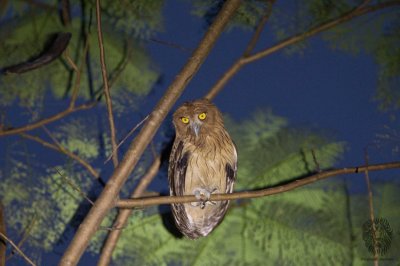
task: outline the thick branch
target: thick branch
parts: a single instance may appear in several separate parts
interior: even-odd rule
[[[121,228],[124,228],[129,218],[132,213],[133,209],[120,209],[118,215],[113,224],[113,230],[108,235],[105,243],[102,249],[101,254],[99,261],[97,265],[100,266],[105,266],[109,265],[111,260],[112,254],[115,248],[119,238],[122,232]],[[141,178],[139,183],[132,194],[130,198],[137,198],[141,196],[147,187],[153,179],[157,174],[161,163],[161,159],[159,155],[157,158],[155,158],[152,164],[145,175]]]
[[[77,162],[87,169],[87,171],[97,179],[100,176],[98,172],[87,162],[75,154],[63,147],[62,146],[53,144],[43,140],[40,138],[36,136],[30,135],[25,133],[21,133],[20,136],[25,137],[23,138],[29,139],[38,143],[44,146],[45,147],[52,149],[64,154]]]
[[[376,171],[396,168],[400,168],[400,162],[391,162],[393,163],[388,163],[354,167],[339,169],[325,171],[300,179],[291,182],[286,184],[254,191],[249,191],[237,192],[230,194],[212,194],[210,200],[211,201],[231,200],[238,199],[244,199],[262,197],[282,193],[329,177],[341,175],[361,173],[367,171]],[[131,199],[119,200],[116,205],[116,207],[123,208],[134,208],[139,207],[141,208],[149,206],[164,204],[198,202],[194,195],[183,196],[175,197],[169,196],[145,198]]]
[[[12,128],[0,130],[0,137],[10,135],[17,134],[32,130],[40,127],[47,124],[57,121],[62,118],[68,115],[77,111],[89,109],[95,106],[97,102],[91,102],[93,103],[89,103],[83,104],[73,108],[68,108],[65,110],[52,116],[35,122],[21,127],[16,128]]]
[[[183,91],[186,86],[198,70],[209,53],[225,26],[240,4],[240,0],[227,0],[225,4],[206,34],[184,67],[176,77],[151,114],[150,117],[128,149],[123,159],[116,169],[102,192],[78,229],[74,237],[63,256],[60,265],[76,265],[86,248],[91,238],[98,228],[105,216],[113,206],[124,183],[138,162],[140,157],[148,145],[167,114]]]
[[[306,32],[290,37],[271,47],[254,54],[253,55],[243,56],[238,59],[223,75],[214,85],[210,90],[206,97],[209,99],[213,99],[222,89],[227,83],[243,66],[261,59],[290,45],[292,45],[304,40],[307,38],[332,28],[338,25],[348,21],[352,19],[375,11],[394,6],[400,5],[400,1],[392,1],[369,6],[365,6],[365,3],[363,3],[358,7],[347,13],[339,17],[317,26],[311,29]]]
[[[105,96],[107,109],[110,128],[111,139],[112,149],[112,156],[114,167],[117,167],[118,163],[117,143],[116,138],[116,132],[112,108],[112,103],[110,91],[108,81],[107,74],[107,70],[105,60],[105,56],[102,33],[101,22],[100,0],[96,0],[96,11],[97,25],[98,41],[100,53],[100,59],[102,74],[104,90],[104,94]]]

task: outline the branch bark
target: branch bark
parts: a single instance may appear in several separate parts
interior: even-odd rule
[[[2,239],[10,244],[20,255],[27,263],[33,266],[36,266],[36,264],[26,255],[24,253],[19,247],[4,234],[1,231],[0,233],[0,239]]]
[[[171,108],[182,93],[186,86],[198,70],[209,53],[225,26],[240,4],[240,0],[227,0],[222,9],[196,49],[186,64],[174,80],[151,114],[149,118],[135,139],[129,147],[123,159],[116,169],[102,192],[78,229],[73,239],[69,245],[60,262],[61,266],[72,265],[76,265],[89,243],[90,239],[96,231],[107,213],[115,205],[115,201],[124,183],[138,162],[145,149],[148,145]]]
[[[239,199],[245,199],[262,197],[282,193],[329,177],[341,175],[362,173],[368,171],[378,171],[387,169],[400,168],[400,162],[390,162],[392,163],[387,163],[338,169],[325,171],[300,179],[296,180],[286,184],[254,191],[249,191],[237,192],[229,194],[211,194],[210,201],[232,200]],[[138,207],[142,208],[155,205],[178,203],[198,202],[194,195],[188,195],[186,196],[167,196],[146,198],[130,199],[119,200],[116,204],[116,207],[121,208],[134,208]]]
[[[118,215],[113,224],[113,229],[108,235],[106,241],[102,249],[99,261],[97,265],[100,266],[106,266],[110,264],[112,255],[122,231],[120,229],[125,227],[128,220],[134,209],[120,209]],[[130,198],[137,198],[141,196],[155,176],[157,175],[161,162],[161,157],[159,156],[154,159],[152,164],[149,168],[146,174],[141,178],[139,183],[132,194]]]
[[[359,6],[351,11],[337,18],[331,20],[327,22],[312,28],[306,32],[290,37],[269,48],[263,50],[254,54],[240,57],[222,76],[214,85],[210,90],[206,97],[207,99],[211,99],[215,97],[222,89],[227,83],[243,66],[261,59],[290,45],[300,42],[307,38],[315,35],[321,32],[332,28],[338,25],[348,21],[352,19],[375,11],[394,6],[400,5],[400,1],[394,1],[386,2],[370,6],[366,6],[364,2]]]
[[[105,55],[103,41],[101,22],[100,0],[96,0],[96,8],[97,28],[98,40],[100,55],[100,60],[102,73],[104,92],[105,97],[109,123],[110,127],[110,136],[112,147],[112,158],[114,167],[118,167],[118,156],[117,149],[116,132],[113,113],[111,96],[108,81],[107,74],[107,70],[105,60]]]

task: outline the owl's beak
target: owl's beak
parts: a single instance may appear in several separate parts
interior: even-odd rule
[[[195,121],[196,122],[191,122],[190,126],[196,136],[196,139],[199,135],[201,124]]]

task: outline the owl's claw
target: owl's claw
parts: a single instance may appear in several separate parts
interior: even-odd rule
[[[213,189],[211,192],[205,189],[201,188],[200,189],[196,189],[194,192],[194,194],[197,200],[200,200],[200,202],[194,202],[190,205],[195,206],[200,206],[201,209],[204,209],[206,205],[207,204],[212,205],[216,205],[216,202],[214,201],[209,201],[211,194],[217,190],[218,189]]]

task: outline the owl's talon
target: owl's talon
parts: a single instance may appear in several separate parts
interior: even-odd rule
[[[218,204],[214,201],[209,201],[210,198],[212,193],[216,192],[217,190],[216,188],[214,189],[210,192],[208,190],[204,189],[200,188],[202,189],[196,189],[194,192],[194,194],[197,200],[200,200],[200,202],[192,202],[191,205],[195,207],[200,206],[201,209],[204,209],[206,205],[214,205]]]
[[[203,202],[204,202],[208,201],[211,195],[211,194],[208,190],[200,188],[201,189],[196,189],[194,192],[194,194],[197,200],[199,200]]]

